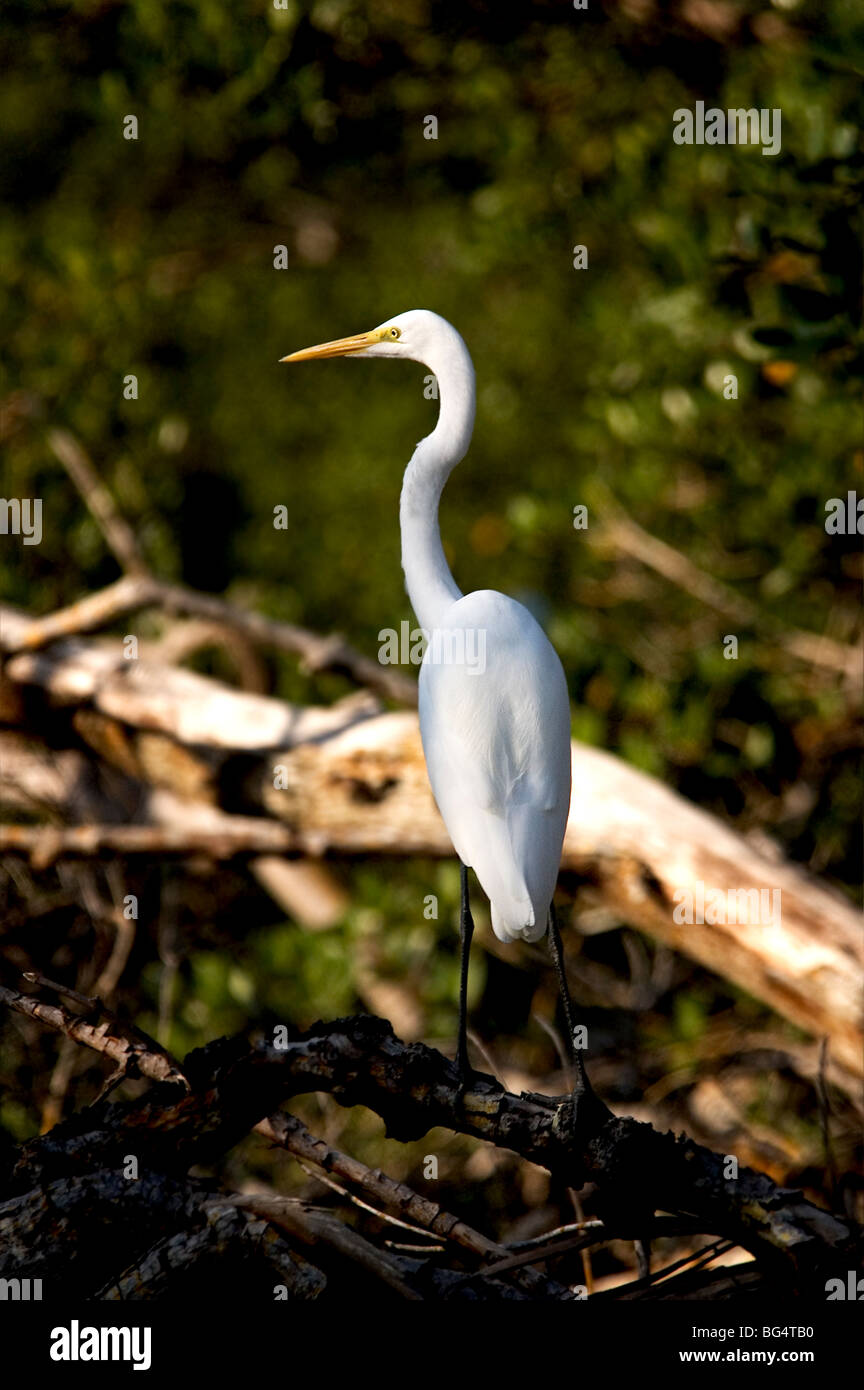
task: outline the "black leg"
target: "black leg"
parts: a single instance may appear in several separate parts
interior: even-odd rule
[[[464,1083],[470,1074],[467,1043],[467,991],[470,948],[474,930],[474,925],[469,903],[468,874],[466,866],[460,862],[461,903],[460,920],[460,939],[461,945],[457,1063]]]
[[[575,1072],[575,1091],[579,1095],[591,1089],[585,1071],[580,1049],[575,1045],[575,1034],[576,1024],[574,1010],[567,982],[560,933],[554,907],[554,903],[550,903],[548,925],[549,947],[557,977],[565,1020],[568,1048]]]

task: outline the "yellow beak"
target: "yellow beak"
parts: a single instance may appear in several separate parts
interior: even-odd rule
[[[279,362],[295,362],[304,360],[321,359],[349,355],[369,347],[380,341],[383,333],[380,329],[309,347],[283,357]]]

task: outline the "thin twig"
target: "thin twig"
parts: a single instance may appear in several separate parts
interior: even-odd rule
[[[322,1183],[354,1205],[386,1223],[400,1228],[418,1237],[422,1237],[426,1234],[422,1229],[410,1224],[367,1202],[338,1183],[322,1171],[316,1173],[310,1165],[298,1159],[299,1166],[312,1179]],[[429,1250],[429,1246],[423,1246],[423,1250]],[[419,1247],[409,1247],[415,1249]]]
[[[87,996],[72,988],[51,980],[37,971],[26,971],[22,973],[23,978],[41,988],[48,989],[73,1001],[83,1007],[88,1014],[101,1013],[102,1009],[102,1004],[100,999],[94,996]]]
[[[94,991],[100,998],[107,998],[113,995],[125,968],[134,945],[136,934],[135,918],[127,918],[121,910],[116,908],[107,915],[106,919],[115,929],[115,935],[110,954],[94,985]],[[117,866],[113,863],[108,866],[109,873]]]
[[[605,1229],[605,1223],[597,1218],[592,1220],[582,1220],[557,1227],[552,1230],[526,1240],[507,1242],[506,1249],[514,1254],[528,1251],[547,1246],[554,1240],[590,1230],[601,1231]]]
[[[787,629],[755,604],[700,568],[679,551],[643,529],[608,494],[600,541],[609,541],[725,617],[759,630],[801,662],[835,671],[848,681],[860,683],[862,675],[862,659],[859,648],[839,642],[823,634],[796,629]]]
[[[129,574],[147,574],[148,567],[131,527],[119,511],[110,492],[100,478],[91,460],[76,438],[66,429],[52,428],[47,431],[47,441],[53,453],[66,469],[94,518],[112,552],[123,570]]]
[[[602,1296],[610,1300],[620,1296],[625,1289],[628,1296],[642,1290],[651,1288],[678,1271],[688,1266],[692,1266],[689,1272],[693,1273],[703,1268],[713,1260],[735,1248],[735,1242],[724,1238],[720,1238],[699,1250],[677,1260],[661,1269],[629,1283],[622,1289],[607,1290]]]
[[[397,1251],[421,1256],[425,1256],[432,1253],[440,1254],[445,1252],[446,1247],[442,1245],[414,1245],[388,1240],[383,1241],[385,1249]]]
[[[41,618],[34,619],[16,639],[5,644],[6,652],[35,651],[58,639],[96,631],[139,609],[155,607],[174,615],[191,615],[232,628],[246,635],[251,641],[299,656],[306,671],[328,670],[343,673],[360,685],[402,705],[417,706],[417,681],[358,652],[339,635],[324,637],[306,629],[238,608],[222,599],[136,573],[129,574],[101,590]]]
[[[485,1260],[507,1255],[507,1248],[493,1241],[404,1184],[395,1181],[379,1170],[372,1170],[358,1160],[339,1151],[308,1131],[297,1117],[283,1112],[278,1112],[256,1126],[256,1131],[301,1158],[309,1161],[323,1173],[336,1172],[346,1184],[346,1196],[354,1188],[373,1198],[376,1205],[366,1207],[381,1219],[387,1211],[396,1219],[395,1224],[406,1225],[400,1218],[408,1215],[414,1224],[405,1228],[420,1234],[427,1233],[447,1240]],[[520,1271],[517,1281],[527,1290],[536,1292],[544,1285],[548,1292],[563,1293],[563,1289],[530,1268]],[[368,1205],[358,1200],[359,1205]]]
[[[109,1057],[132,1074],[141,1074],[154,1080],[183,1084],[189,1091],[189,1085],[177,1062],[152,1039],[138,1029],[125,1028],[103,1005],[101,1020],[97,1026],[57,1005],[50,1005],[28,995],[0,986],[0,1002],[20,1013],[34,1019],[71,1039]]]
[[[373,1197],[384,1211],[410,1217],[414,1225],[408,1229],[419,1228],[439,1237],[443,1237],[484,1258],[501,1253],[504,1249],[436,1204],[421,1196],[403,1183],[398,1183],[380,1171],[374,1171],[358,1160],[341,1152],[310,1132],[296,1116],[278,1112],[256,1125],[256,1132],[300,1158],[312,1163],[324,1173],[335,1173],[348,1185]]]

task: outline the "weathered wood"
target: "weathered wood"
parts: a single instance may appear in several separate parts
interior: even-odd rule
[[[346,1184],[349,1193],[358,1193],[376,1204],[378,1210],[403,1223],[405,1218],[432,1234],[456,1245],[485,1261],[500,1260],[509,1253],[505,1247],[491,1240],[426,1197],[421,1196],[406,1185],[395,1181],[379,1170],[372,1170],[351,1156],[341,1152],[308,1130],[296,1116],[280,1111],[257,1125],[256,1132],[283,1146],[294,1155],[315,1165],[326,1175],[336,1175]],[[518,1270],[516,1282],[535,1292],[550,1292],[550,1281],[543,1279],[532,1268]]]
[[[81,1213],[83,1183],[100,1211],[117,1200],[119,1217],[135,1233],[145,1203],[161,1212],[155,1235],[160,1238],[172,1222],[188,1226],[191,1197],[180,1181],[193,1163],[211,1163],[276,1107],[293,1096],[314,1091],[330,1093],[343,1106],[362,1105],[383,1117],[391,1137],[408,1141],[440,1125],[523,1155],[571,1186],[593,1181],[605,1239],[640,1235],[657,1209],[691,1218],[706,1235],[718,1235],[749,1250],[778,1288],[812,1295],[823,1292],[825,1279],[854,1266],[860,1252],[860,1231],[793,1191],[779,1188],[763,1175],[744,1168],[727,1178],[723,1156],[625,1117],[615,1117],[598,1101],[585,1109],[571,1097],[513,1096],[491,1077],[474,1076],[465,1088],[455,1064],[423,1044],[404,1045],[386,1021],[363,1016],[317,1025],[278,1048],[227,1039],[185,1057],[182,1066],[193,1092],[177,1099],[177,1087],[156,1086],[141,1099],[112,1106],[102,1102],[23,1146],[0,1203],[0,1271],[12,1260],[24,1273],[37,1272],[54,1258],[75,1261],[75,1242],[89,1226]],[[417,1287],[418,1264],[399,1260],[382,1270],[377,1255],[347,1248],[352,1243],[330,1226],[304,1223],[310,1246],[323,1238],[391,1285]],[[65,1213],[61,1249],[44,1248],[40,1236],[49,1191],[51,1205]],[[138,1154],[147,1184],[115,1181],[125,1154]],[[276,1224],[300,1235],[296,1222]],[[95,1180],[100,1172],[110,1174],[107,1184]]]
[[[190,1230],[180,1230],[163,1237],[95,1294],[96,1299],[111,1301],[150,1300],[172,1296],[179,1276],[189,1275],[199,1297],[202,1293],[202,1273],[205,1268],[218,1264],[218,1287],[223,1293],[231,1288],[234,1296],[242,1296],[242,1286],[248,1287],[250,1267],[266,1262],[270,1282],[284,1286],[287,1296],[292,1299],[315,1299],[325,1290],[327,1282],[323,1274],[294,1251],[271,1225],[226,1198],[200,1202],[206,1223]],[[235,1280],[231,1279],[231,1265],[236,1262]]]
[[[168,853],[446,856],[453,850],[429,789],[415,713],[379,713],[367,693],[322,709],[302,709],[170,667],[124,660],[116,642],[74,638],[6,660],[6,702],[12,710],[34,690],[92,746],[104,763],[138,787],[138,807],[110,817],[116,825],[39,831],[9,827],[2,847],[34,855],[43,863],[60,853]],[[572,744],[573,794],[561,866],[587,879],[613,914],[735,983],[805,1030],[830,1040],[828,1076],[853,1095],[864,1070],[860,1009],[864,964],[861,919],[848,902],[782,859],[768,859],[745,838],[650,777],[599,749]],[[64,819],[94,821],[93,806],[111,801],[100,787],[89,797],[89,810],[74,805],[89,777],[66,751],[57,755],[64,795],[51,796],[44,754],[10,735],[0,736],[0,765],[5,797],[29,805],[44,794]],[[689,895],[697,902],[713,892],[721,894],[730,920],[676,922]],[[219,806],[220,790],[234,767],[246,801],[268,817],[228,816]],[[21,646],[28,619],[4,609],[4,643]]]
[[[260,644],[300,656],[306,669],[342,672],[365,687],[391,699],[409,704],[416,703],[416,683],[397,669],[384,666],[354,650],[340,635],[323,636],[289,623],[266,618],[260,614],[241,609],[217,597],[159,581],[148,574],[130,573],[110,586],[40,619],[27,618],[6,604],[0,611],[0,631],[3,649],[35,651],[66,637],[97,630],[121,617],[147,607],[157,607],[170,614],[196,617],[235,629]]]
[[[30,994],[24,994],[0,985],[0,1004],[25,1016],[35,1019],[69,1038],[111,1058],[124,1076],[146,1076],[154,1080],[187,1085],[182,1073],[173,1058],[144,1033],[119,1022],[111,1013],[98,1004],[93,1017],[76,1015],[57,1005],[49,1004]]]

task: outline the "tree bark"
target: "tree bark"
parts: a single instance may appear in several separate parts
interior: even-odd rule
[[[60,856],[101,854],[338,855],[449,856],[454,852],[429,790],[415,713],[382,713],[373,695],[363,691],[329,708],[301,708],[149,660],[125,661],[119,640],[71,637],[33,651],[25,650],[33,621],[8,607],[0,610],[6,659],[0,704],[15,731],[0,735],[2,798],[11,807],[48,809],[70,828],[7,825],[0,832],[0,850],[30,855],[40,865]],[[848,1093],[858,1095],[864,1070],[860,1008],[864,963],[861,919],[848,902],[782,858],[768,858],[741,835],[650,777],[599,749],[572,744],[573,793],[561,867],[587,881],[610,913],[742,987],[808,1033],[829,1039],[828,1076]],[[51,742],[89,744],[95,763],[70,746],[48,755],[37,736],[51,721]],[[699,921],[699,905],[714,893],[722,905],[714,920]],[[680,921],[692,899],[696,920]],[[255,813],[239,815],[226,801]]]

